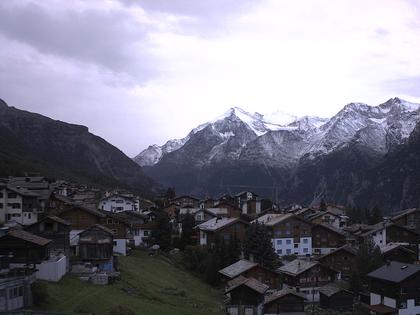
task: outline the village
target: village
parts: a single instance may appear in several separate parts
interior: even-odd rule
[[[174,189],[169,189],[160,197],[153,201],[121,189],[105,190],[62,180],[50,180],[38,174],[34,176],[4,178],[0,180],[0,312],[9,312],[20,309],[29,310],[38,302],[34,293],[37,283],[60,283],[68,274],[98,286],[112,286],[120,280],[119,260],[140,250],[150,256],[182,253],[185,269],[221,291],[220,313],[232,315],[293,314],[343,312],[362,314],[388,314],[411,315],[420,314],[420,269],[419,258],[420,209],[405,209],[384,217],[377,208],[367,213],[323,201],[310,207],[295,205],[282,207],[249,191],[245,191],[202,200],[193,196],[176,196]],[[139,310],[133,310],[135,314],[147,314]],[[161,273],[155,277],[166,277]]]

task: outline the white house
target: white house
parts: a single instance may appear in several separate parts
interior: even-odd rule
[[[132,198],[124,196],[120,194],[114,194],[101,199],[101,200],[99,204],[99,208],[102,210],[112,212],[134,211],[136,211],[136,201]]]
[[[304,256],[312,254],[312,247],[311,224],[300,217],[293,214],[266,214],[253,221],[267,226],[271,230],[273,247],[275,251],[279,256],[292,255]]]
[[[23,188],[8,185],[0,186],[0,223],[6,223],[10,221],[14,221],[20,224],[25,225],[29,225],[35,223],[38,219],[39,203],[38,199],[39,195],[33,192]]]

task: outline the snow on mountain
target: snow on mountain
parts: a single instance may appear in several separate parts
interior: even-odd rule
[[[402,143],[410,134],[420,119],[420,105],[407,102],[396,97],[378,106],[372,106],[362,103],[350,103],[335,115],[329,119],[310,116],[296,117],[278,111],[268,115],[264,115],[257,113],[250,113],[238,107],[231,108],[224,114],[192,130],[188,136],[179,140],[171,140],[162,146],[152,145],[135,157],[135,161],[142,166],[156,164],[166,155],[187,146],[185,156],[197,156],[197,163],[201,165],[223,160],[243,160],[252,163],[261,163],[265,165],[288,166],[298,163],[299,159],[304,156],[311,158],[329,153],[351,144],[362,146],[378,154],[384,154],[397,145]],[[205,141],[213,144],[205,150],[199,148]],[[200,142],[195,142],[193,146],[189,141],[200,134]]]

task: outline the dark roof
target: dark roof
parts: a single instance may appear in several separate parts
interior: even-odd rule
[[[244,259],[241,259],[233,264],[224,268],[224,269],[219,270],[219,274],[220,273],[230,278],[233,278],[241,274],[246,271],[258,266],[258,264]]]
[[[343,246],[338,248],[318,258],[318,260],[322,260],[322,259],[340,251],[345,251],[351,254],[352,255],[356,256],[357,254],[357,250],[354,248],[349,246],[349,245],[345,245]]]
[[[20,195],[28,197],[38,197],[40,196],[36,193],[32,191],[26,189],[26,188],[11,186],[12,185],[7,185],[7,189],[12,191]]]
[[[412,276],[420,272],[420,265],[409,264],[392,261],[368,274],[368,277],[387,281],[395,283],[399,283]]]
[[[306,299],[304,295],[295,291],[295,290],[288,288],[284,288],[284,289],[277,291],[270,295],[265,297],[264,304],[268,304],[274,301],[290,294],[298,297],[304,300]]]
[[[100,211],[92,208],[86,207],[88,206],[78,205],[74,204],[72,208],[66,209],[61,212],[60,211],[60,215],[64,213],[69,212],[76,210],[81,210],[89,213],[95,216],[103,218],[107,216],[106,215]]]
[[[305,271],[310,269],[318,264],[320,264],[316,261],[310,261],[299,259],[295,259],[289,263],[277,269],[278,271],[279,272],[289,274],[295,276],[300,274]]]
[[[200,200],[196,198],[191,196],[185,195],[180,195],[182,196],[178,196],[172,199],[171,201],[175,201],[179,199],[186,198],[192,199],[196,201],[198,201]]]
[[[413,233],[418,234],[418,233],[412,230],[400,225],[396,224],[392,222],[387,222],[389,223],[383,222],[379,222],[379,223],[366,227],[370,230],[365,232],[364,232],[360,235],[364,237],[367,236],[368,236],[376,232],[389,227],[396,227],[407,231]]]
[[[40,246],[44,246],[50,243],[52,241],[48,239],[47,239],[20,229],[12,229],[6,235],[12,236],[12,237],[20,239]]]
[[[86,229],[80,233],[78,234],[83,234],[88,231],[92,229],[98,228],[112,235],[115,233],[110,229],[104,226],[99,224],[96,224]]]
[[[225,293],[229,293],[230,292],[236,288],[242,285],[244,285],[249,288],[261,294],[264,294],[268,289],[270,287],[253,278],[248,278],[241,276],[238,277],[228,282],[228,287],[225,292]]]
[[[349,294],[353,294],[351,291],[347,290],[339,285],[335,283],[329,283],[319,289],[319,292],[329,297],[330,297],[336,294],[343,291],[349,293]]]
[[[327,229],[335,233],[343,236],[347,236],[347,234],[344,230],[336,228],[330,225],[321,223],[322,224],[316,224],[313,228],[317,226],[319,226]]]
[[[408,209],[401,212],[395,215],[391,218],[391,220],[395,220],[400,218],[408,214],[410,214],[416,212],[420,212],[420,209],[414,208],[410,209]]]
[[[62,224],[69,226],[71,225],[71,223],[59,217],[53,215],[49,215],[49,216],[43,218],[37,222],[32,225],[34,225],[46,220],[49,219]]]

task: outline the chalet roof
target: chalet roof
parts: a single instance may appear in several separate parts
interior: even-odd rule
[[[248,278],[241,276],[240,276],[228,282],[228,287],[224,293],[228,293],[242,285],[244,285],[253,290],[261,294],[264,294],[268,289],[270,287],[262,283],[254,278]]]
[[[383,280],[389,281],[395,283],[399,283],[412,276],[420,272],[420,265],[409,264],[393,261],[379,268],[368,274],[368,277]]]
[[[253,268],[259,264],[243,259],[241,259],[233,264],[224,268],[224,269],[219,270],[219,273],[230,278],[234,278],[238,276],[244,272]]]
[[[336,294],[337,293],[344,291],[349,293],[352,294],[353,294],[352,292],[342,287],[336,283],[332,283],[334,282],[330,283],[329,283],[323,286],[319,289],[319,292],[329,297],[330,297]]]
[[[298,297],[304,299],[302,300],[306,300],[305,296],[302,294],[292,289],[288,288],[284,288],[284,289],[277,291],[270,295],[265,297],[264,304],[268,304],[274,301],[290,294],[291,294]]]
[[[207,208],[203,210],[211,214],[216,216],[219,215],[227,215],[228,213],[227,209],[226,208],[222,208],[215,207],[211,208]]]
[[[343,246],[338,248],[318,258],[318,260],[322,260],[322,259],[340,251],[345,251],[350,254],[355,256],[356,254],[357,256],[357,250],[354,248],[349,246],[349,245],[345,245]]]
[[[107,200],[113,198],[120,198],[127,199],[131,201],[134,201],[134,198],[120,193],[115,193],[113,194],[112,194],[108,196],[104,197],[100,199],[101,202],[105,200]]]
[[[204,209],[200,208],[184,207],[183,207],[179,209],[179,213],[180,215],[184,215],[188,213],[193,215],[198,212]]]
[[[396,309],[386,305],[382,304],[378,304],[374,305],[368,305],[367,308],[373,311],[378,314],[395,314],[396,310]]]
[[[79,205],[73,204],[73,207],[68,209],[63,210],[60,214],[74,211],[75,210],[81,210],[89,213],[95,216],[103,218],[107,216],[102,212],[98,210],[93,209],[83,205]]]
[[[61,195],[56,193],[55,192],[52,196],[56,199],[70,205],[73,204],[74,204],[74,200],[73,200],[70,198],[66,196]]]
[[[29,189],[29,188],[36,189],[48,189],[49,185],[48,181],[46,181],[44,177],[38,176],[29,176],[27,177],[10,177],[8,181],[10,185],[16,186],[20,186]]]
[[[392,220],[396,220],[406,215],[417,212],[420,212],[420,209],[414,208],[410,208],[412,209],[407,209],[395,215],[390,219]]]
[[[185,198],[191,199],[197,201],[198,201],[200,200],[196,198],[191,196],[185,195],[180,195],[182,196],[178,196],[172,199],[171,201],[174,201]]]
[[[323,216],[324,215],[328,215],[340,218],[342,215],[335,213],[334,212],[330,210],[323,211],[317,210],[319,211],[307,217],[308,220],[313,220]]]
[[[17,238],[25,241],[31,243],[35,244],[39,246],[44,246],[50,243],[52,241],[50,240],[39,236],[20,229],[11,229],[6,236],[9,235],[15,238]]]
[[[81,232],[78,234],[83,234],[88,231],[95,228],[98,228],[112,235],[115,233],[110,229],[104,226],[99,224],[95,224]]]
[[[392,222],[379,222],[379,223],[367,227],[369,230],[360,234],[364,237],[370,235],[381,230],[394,226],[408,231],[412,233],[416,233],[417,235],[417,232],[400,225],[398,225]]]
[[[279,272],[289,274],[295,276],[300,274],[307,270],[311,269],[313,267],[319,263],[316,261],[311,261],[299,259],[296,259],[291,262],[277,269]]]
[[[48,216],[43,218],[34,224],[37,224],[46,220],[49,219],[64,225],[70,226],[71,224],[71,223],[61,218],[54,215],[50,215]]]
[[[410,244],[408,243],[388,243],[388,244],[381,246],[380,249],[382,254],[385,254],[395,249],[400,248],[405,251],[411,252],[415,253],[413,251],[405,247],[406,246]]]
[[[38,197],[40,196],[36,193],[25,188],[15,186],[7,185],[7,189],[12,191],[22,196],[31,197]]]
[[[321,224],[317,224],[313,227],[319,226],[327,229],[335,233],[343,236],[347,236],[347,234],[344,230],[340,229],[337,228],[333,226],[328,224],[320,223]]]
[[[248,224],[238,218],[216,218],[218,217],[211,219],[197,226],[200,230],[212,232],[222,229],[228,226],[237,222],[241,222],[245,224]]]
[[[291,218],[294,218],[301,221],[306,222],[303,218],[292,213],[283,214],[273,213],[268,213],[270,214],[265,214],[262,216],[258,218],[251,222],[253,223],[257,222],[263,224],[267,226],[274,226],[287,220]],[[307,223],[311,224],[310,222]]]

